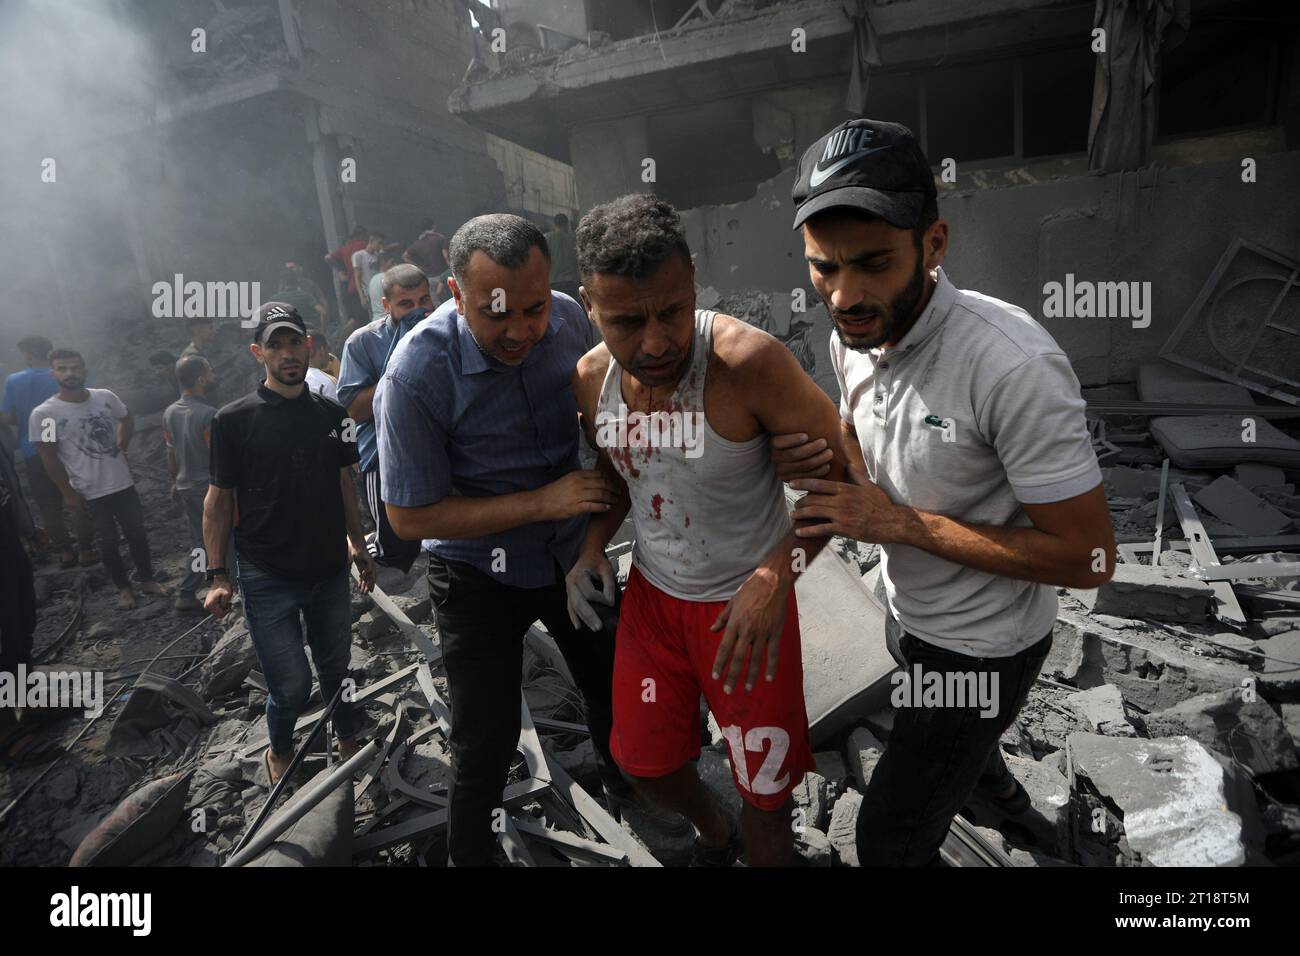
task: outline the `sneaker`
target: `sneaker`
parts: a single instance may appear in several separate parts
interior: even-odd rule
[[[621,819],[623,812],[629,809],[656,829],[673,836],[682,836],[690,832],[691,823],[682,815],[658,805],[646,799],[630,785],[617,786],[606,783],[603,787],[606,804],[610,812]]]
[[[693,846],[691,858],[688,866],[693,867],[729,867],[737,865],[742,849],[739,831],[733,827],[729,840],[723,847],[713,847],[703,844],[697,836]]]

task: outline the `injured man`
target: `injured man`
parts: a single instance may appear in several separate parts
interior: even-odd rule
[[[615,575],[603,551],[630,511],[636,537],[631,575],[621,602],[614,667],[612,752],[623,773],[651,800],[688,818],[698,830],[693,865],[731,865],[742,854],[749,865],[789,865],[793,859],[792,791],[814,766],[804,702],[799,624],[793,584],[828,539],[796,537],[770,451],[771,435],[801,433],[834,449],[828,473],[832,481],[847,473],[837,410],[781,341],[732,317],[695,309],[694,268],[676,209],[652,195],[629,195],[589,211],[576,232],[583,303],[605,340],[581,358],[573,378],[585,433],[599,451],[599,466],[621,490],[621,503],[592,518],[579,556],[566,581],[571,618],[599,631],[602,622],[591,602],[615,604]],[[734,781],[743,801],[741,840],[716,799],[704,787],[691,760],[699,756],[701,692],[727,741]]]

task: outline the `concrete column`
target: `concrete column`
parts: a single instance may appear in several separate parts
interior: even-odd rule
[[[652,155],[648,141],[647,120],[642,116],[633,116],[609,122],[575,127],[570,136],[570,150],[580,212],[585,212],[593,206],[632,192],[654,192],[654,184],[642,181],[643,161],[648,158],[663,159]]]

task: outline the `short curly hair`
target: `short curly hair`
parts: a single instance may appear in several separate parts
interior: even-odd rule
[[[677,251],[691,262],[691,254],[683,232],[679,213],[670,203],[652,195],[629,194],[592,209],[584,216],[576,232],[578,270],[584,278],[600,273],[640,279],[652,274]]]

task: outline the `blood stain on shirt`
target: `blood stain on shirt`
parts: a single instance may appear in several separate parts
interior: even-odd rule
[[[653,517],[657,520],[662,520],[661,508],[664,500],[661,494],[655,494],[652,498]]]

